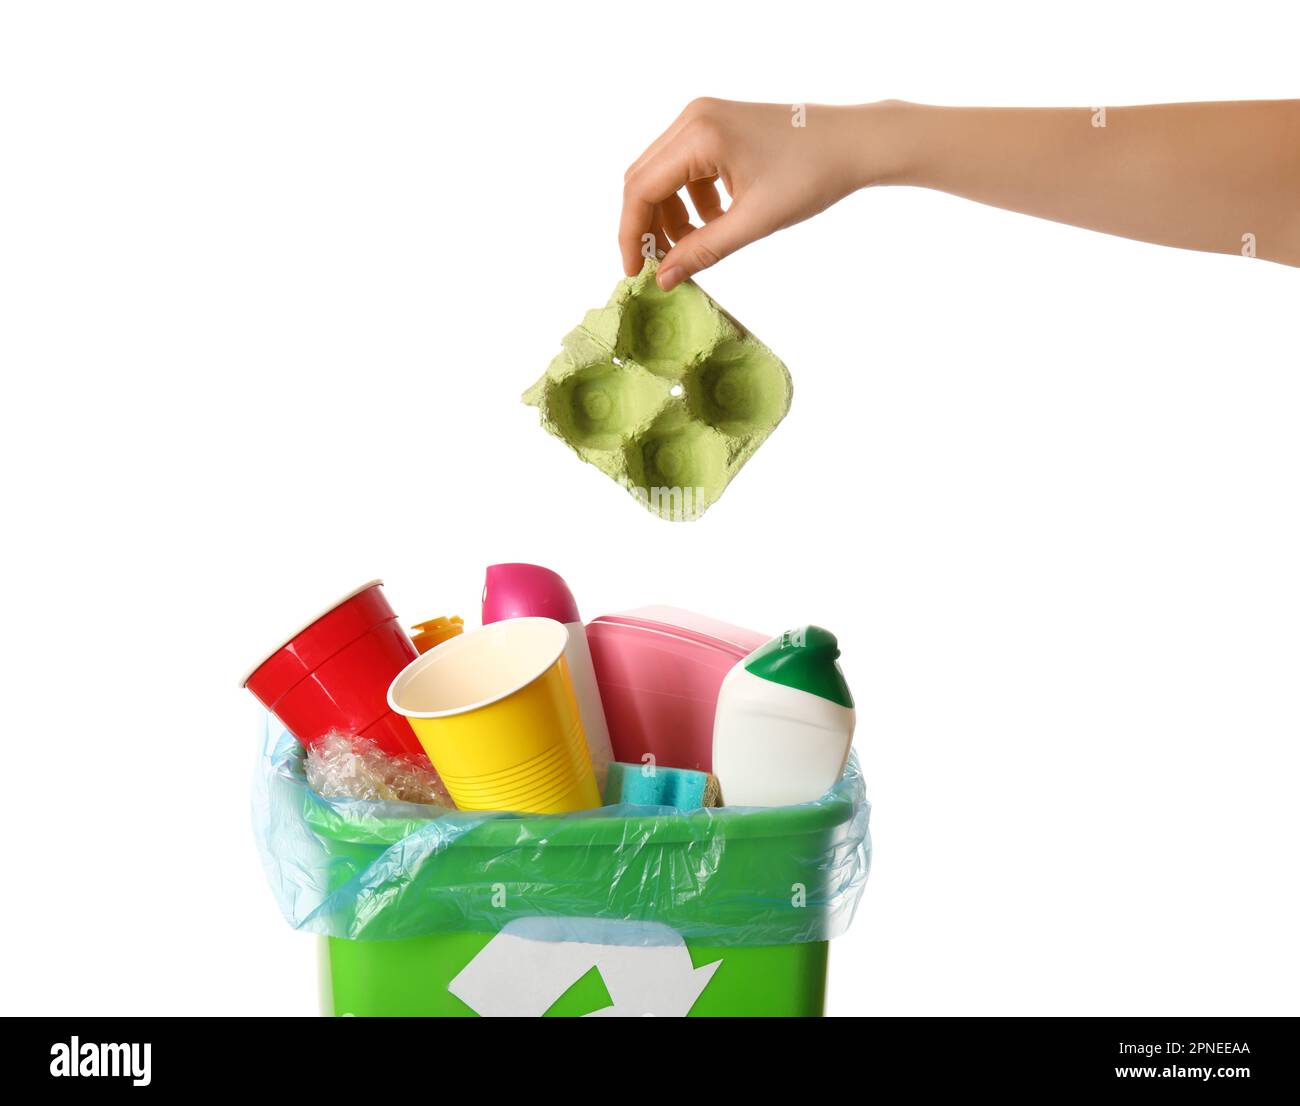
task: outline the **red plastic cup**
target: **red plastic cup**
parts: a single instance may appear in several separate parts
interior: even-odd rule
[[[244,684],[305,747],[333,731],[373,739],[382,750],[392,755],[423,756],[423,750],[406,719],[389,708],[386,693],[394,678],[419,654],[382,592],[382,581],[376,580],[361,586],[299,632],[267,658],[244,680]]]

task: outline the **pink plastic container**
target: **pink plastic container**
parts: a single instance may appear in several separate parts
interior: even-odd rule
[[[581,621],[577,605],[565,581],[556,573],[540,566],[524,563],[504,563],[488,566],[483,596],[482,615],[483,626],[506,619],[525,617],[546,617],[567,625]]]
[[[662,766],[711,771],[714,718],[719,688],[727,672],[738,661],[769,639],[769,635],[747,630],[675,608],[652,606],[600,617],[587,625],[587,636],[616,761],[639,764],[647,752]]]

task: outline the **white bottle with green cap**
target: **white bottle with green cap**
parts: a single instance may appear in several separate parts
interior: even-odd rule
[[[752,652],[727,672],[720,689],[715,720],[712,769],[720,784],[723,803],[729,806],[774,806],[813,801],[825,794],[839,778],[847,760],[855,725],[853,699],[836,659],[840,656],[836,639],[829,631],[812,625],[785,633]]]

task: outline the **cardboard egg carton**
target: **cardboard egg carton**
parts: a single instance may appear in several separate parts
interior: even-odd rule
[[[793,391],[786,365],[698,287],[689,281],[664,294],[653,279],[658,263],[648,259],[640,274],[619,283],[606,307],[588,311],[581,324],[562,339],[562,350],[522,398],[540,410],[542,425],[581,457],[617,481],[654,514],[676,520],[697,518],[718,499],[731,480],[788,412]]]

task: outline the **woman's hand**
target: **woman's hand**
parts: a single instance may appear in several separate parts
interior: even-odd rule
[[[883,144],[873,144],[874,121],[884,122],[888,103],[842,107],[734,102],[707,98],[693,101],[626,172],[619,240],[625,272],[634,276],[655,250],[666,249],[658,274],[659,285],[666,291],[751,242],[813,216],[855,190],[883,179],[895,170]],[[704,226],[692,226],[680,192],[686,189]],[[725,212],[718,187],[720,181],[732,200]]]
[[[1244,254],[1300,267],[1300,100],[1174,104],[1103,108],[950,108],[890,101],[856,106],[754,104],[705,99],[694,101],[627,172],[619,237],[625,272],[635,274],[652,250],[672,244],[658,271],[659,284],[666,290],[754,240],[808,218],[857,189],[874,184],[906,184],[935,189],[998,207],[1122,236],[1191,249]],[[704,224],[692,228],[679,190],[687,189]],[[716,185],[720,180],[733,200],[724,213]]]

